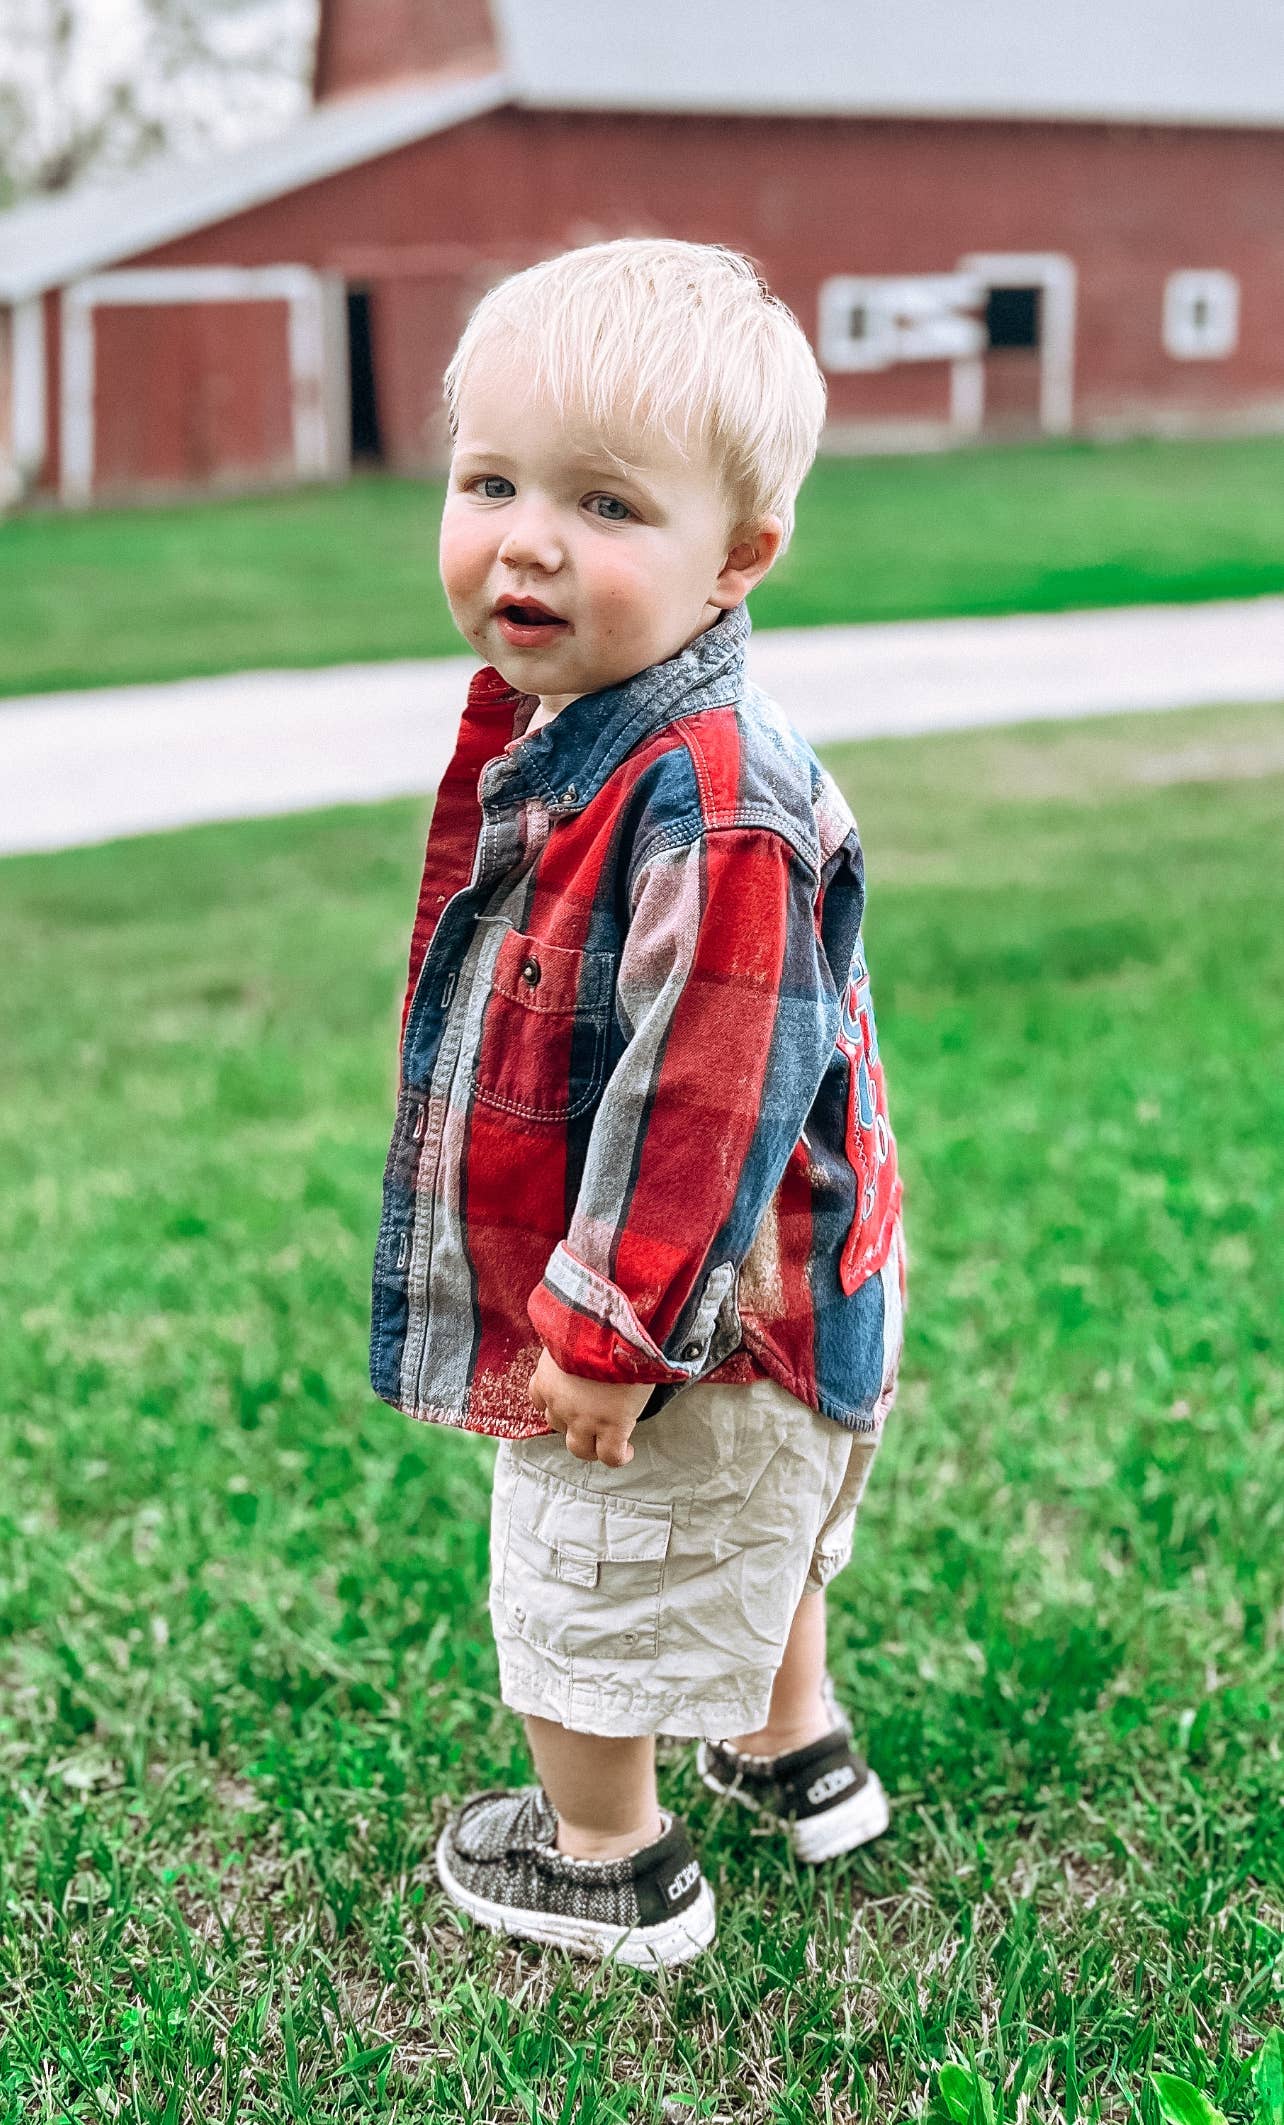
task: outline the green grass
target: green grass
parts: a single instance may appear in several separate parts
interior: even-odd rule
[[[0,865],[7,1022],[0,1189],[0,2119],[475,2120],[487,2125],[699,2118],[767,2125],[940,2116],[939,2068],[974,2059],[1005,2120],[1158,2120],[1150,2071],[1186,2076],[1239,2125],[1253,2116],[1247,2061],[1280,2017],[1284,1956],[1284,1760],[1280,1749],[1284,1415],[1279,1305],[1284,1147],[1284,710],[1264,707],[844,747],[829,756],[857,807],[871,856],[870,950],[907,1190],[912,1298],[904,1387],[868,1495],[854,1561],[831,1595],[831,1667],[893,1798],[892,1830],[872,1848],[813,1874],[698,1784],[688,1747],[663,1748],[662,1793],[689,1820],[720,1905],[714,1949],[664,1980],[573,1963],[467,1931],[435,1887],[431,1845],[446,1810],[469,1790],[531,1777],[518,1721],[500,1705],[486,1608],[489,1441],[415,1424],[371,1398],[365,1379],[368,1279],[388,1132],[397,1005],[426,808],[413,802],[196,831]]]
[[[902,458],[821,459],[804,485],[792,549],[754,597],[755,625],[772,626],[1205,599],[1284,591],[1284,437],[1224,441],[1068,442]],[[437,582],[436,550],[441,488],[428,482],[361,479],[348,486],[174,507],[76,514],[29,514],[0,525],[0,695],[241,669],[464,653]]]

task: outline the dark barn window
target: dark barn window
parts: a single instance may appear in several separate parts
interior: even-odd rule
[[[351,450],[353,462],[380,463],[383,457],[373,357],[369,290],[353,288],[348,290],[347,299],[351,415]]]
[[[1042,289],[1037,286],[992,287],[988,292],[986,308],[986,325],[989,348],[1034,348],[1040,344],[1041,304]]]

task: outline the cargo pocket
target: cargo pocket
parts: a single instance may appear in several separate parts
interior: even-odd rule
[[[511,928],[505,932],[495,959],[471,1081],[478,1100],[527,1121],[564,1121],[588,1109],[600,1090],[605,1068],[613,963],[612,954],[554,945]]]
[[[502,1616],[508,1632],[529,1644],[564,1654],[628,1660],[657,1654],[661,1593],[672,1528],[672,1504],[593,1491],[528,1468],[517,1471],[512,1494],[503,1577]]]

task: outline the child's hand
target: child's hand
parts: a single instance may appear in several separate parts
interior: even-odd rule
[[[601,1461],[610,1466],[624,1466],[633,1459],[634,1449],[628,1439],[652,1391],[651,1383],[603,1383],[562,1371],[545,1348],[527,1389],[534,1406],[543,1412],[552,1429],[565,1434],[567,1448],[577,1459]]]

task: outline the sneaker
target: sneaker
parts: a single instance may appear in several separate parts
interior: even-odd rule
[[[888,1827],[888,1799],[877,1775],[851,1748],[849,1727],[843,1723],[824,1736],[796,1750],[771,1758],[742,1755],[725,1742],[701,1742],[696,1763],[704,1785],[786,1825],[797,1858],[813,1863],[836,1857],[873,1839]]]
[[[682,1819],[661,1811],[663,1834],[654,1843],[627,1857],[598,1861],[576,1859],[554,1848],[559,1815],[540,1784],[515,1791],[491,1790],[472,1796],[453,1812],[436,1844],[436,1867],[445,1894],[475,1921],[495,1931],[563,1947],[571,1953],[643,1967],[678,1964],[693,1958],[715,1939],[715,1902]]]

